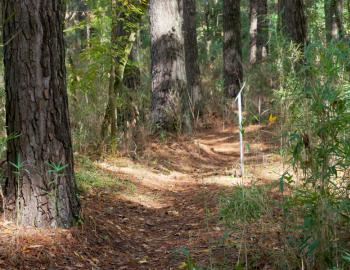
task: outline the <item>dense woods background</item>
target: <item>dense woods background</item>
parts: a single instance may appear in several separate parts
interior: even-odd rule
[[[208,130],[223,130],[234,125],[238,134],[257,126],[259,131],[254,138],[269,146],[268,153],[278,156],[279,178],[261,184],[252,176],[242,176],[242,184],[230,190],[226,189],[216,202],[219,223],[224,227],[223,245],[227,244],[235,256],[228,255],[217,264],[210,261],[198,263],[187,249],[181,253],[184,258],[180,269],[348,269],[350,262],[349,232],[350,210],[350,104],[349,63],[350,0],[128,0],[10,1],[2,0],[1,5],[2,34],[0,77],[0,121],[3,176],[2,190],[4,217],[20,226],[53,227],[84,226],[84,217],[79,198],[85,201],[80,189],[86,182],[99,183],[97,172],[92,178],[84,173],[95,160],[102,161],[111,157],[127,157],[135,162],[143,161],[149,145],[156,142],[162,145],[184,139],[190,140]],[[259,253],[252,248],[249,225],[274,219],[273,227],[278,233],[278,247]],[[243,94],[244,108],[244,126],[239,128],[235,99],[241,90]],[[238,230],[240,234],[238,243],[230,245],[230,235]],[[234,179],[239,163],[235,158],[230,173]],[[248,138],[244,146],[247,157],[252,154]],[[73,158],[79,168],[75,178]],[[141,268],[109,268],[114,269],[147,269]],[[153,269],[169,269],[163,265]]]

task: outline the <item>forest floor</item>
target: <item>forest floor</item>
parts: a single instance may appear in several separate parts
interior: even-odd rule
[[[69,230],[39,229],[17,229],[12,223],[0,222],[0,269],[178,269],[186,269],[186,265],[192,260],[201,265],[212,266],[212,269],[232,269],[238,258],[241,231],[227,233],[218,216],[220,195],[230,193],[235,186],[241,184],[243,180],[238,176],[239,160],[238,128],[217,126],[200,132],[190,137],[166,138],[162,141],[154,140],[147,145],[142,155],[135,160],[111,156],[95,162],[89,161],[85,158],[77,158],[77,178],[80,183],[83,220],[80,224]],[[266,184],[277,180],[282,171],[282,166],[278,156],[274,153],[276,149],[271,128],[256,125],[248,127],[245,131],[246,140],[249,144],[249,151],[246,155],[246,175],[242,184],[249,185],[253,183]],[[278,229],[273,221],[266,219],[249,226],[248,250],[248,257],[255,269],[273,269],[269,256],[272,250],[279,250]]]

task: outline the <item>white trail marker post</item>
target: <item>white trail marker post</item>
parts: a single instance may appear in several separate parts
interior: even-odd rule
[[[240,137],[240,161],[241,175],[242,179],[244,175],[244,150],[243,131],[243,125],[242,106],[242,92],[245,86],[245,81],[239,92],[234,102],[236,102],[237,100],[238,106],[238,111],[239,123],[240,133],[239,131]]]

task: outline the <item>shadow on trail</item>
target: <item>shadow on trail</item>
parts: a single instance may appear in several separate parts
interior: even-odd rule
[[[0,257],[0,269],[160,269],[176,269],[183,258],[177,251],[186,246],[192,253],[197,262],[208,264],[208,251],[210,247],[210,242],[220,237],[223,232],[218,229],[216,213],[218,191],[216,186],[201,188],[193,186],[186,191],[163,191],[162,199],[171,201],[168,206],[161,208],[154,208],[119,198],[120,193],[112,193],[105,189],[95,190],[91,193],[82,195],[82,204],[84,221],[82,225],[69,230],[30,230],[17,232],[14,227],[2,226]],[[11,231],[11,236],[4,238],[5,230]],[[148,188],[139,186],[144,191]]]

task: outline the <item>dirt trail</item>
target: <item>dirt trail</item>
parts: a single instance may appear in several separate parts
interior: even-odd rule
[[[230,187],[240,183],[241,179],[236,177],[239,157],[238,146],[238,130],[231,127],[220,131],[204,131],[191,138],[181,138],[162,143],[154,142],[148,146],[140,160],[136,162],[128,159],[110,158],[94,163],[101,170],[133,183],[133,192],[124,191],[116,192],[106,189],[97,189],[82,196],[84,223],[70,230],[18,230],[11,224],[2,223],[0,235],[0,269],[7,269],[178,269],[183,261],[184,247],[189,249],[194,259],[202,265],[222,261],[224,253],[229,253],[232,258],[236,256],[235,252],[221,248],[216,244],[225,232],[218,222],[217,213],[218,200],[220,193],[229,191]],[[276,178],[279,168],[278,161],[272,153],[271,134],[269,130],[256,126],[251,126],[245,131],[250,150],[247,156],[248,175],[245,184],[255,181],[269,181]]]

